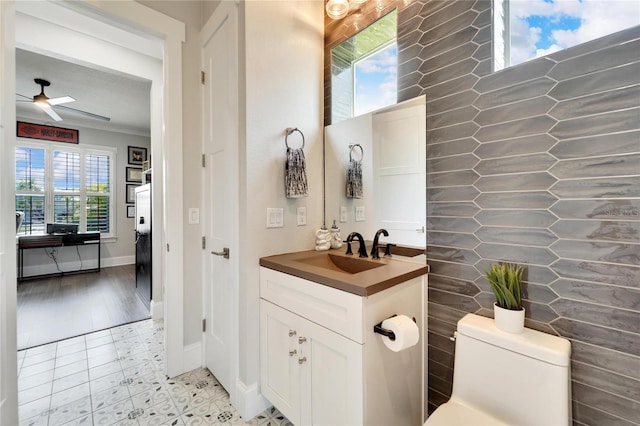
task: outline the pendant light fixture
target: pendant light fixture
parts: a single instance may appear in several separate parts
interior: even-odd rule
[[[325,7],[327,15],[332,19],[337,20],[344,18],[348,13],[350,8],[350,4],[359,5],[367,1],[368,0],[328,0]]]
[[[325,8],[328,16],[334,20],[338,20],[344,18],[348,14],[349,8],[349,4],[348,0],[328,0]]]

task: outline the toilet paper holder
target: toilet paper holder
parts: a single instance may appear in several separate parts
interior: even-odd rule
[[[389,338],[390,340],[395,341],[396,337],[394,332],[390,330],[384,328],[383,329],[382,324],[384,320],[373,326],[374,332],[380,334]],[[412,316],[412,320],[416,323],[416,318]],[[387,318],[392,318],[398,315],[396,314],[393,315]]]

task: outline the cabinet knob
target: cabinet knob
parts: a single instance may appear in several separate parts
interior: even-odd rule
[[[296,335],[296,331],[294,330],[289,330],[289,337],[295,336]]]
[[[290,350],[289,352],[289,356],[293,356],[297,354],[297,350],[293,349],[295,350]]]
[[[298,339],[298,343],[301,344],[307,341],[307,338],[305,337],[299,337]]]
[[[302,364],[307,361],[306,357],[303,357],[299,359],[298,362],[300,364]]]

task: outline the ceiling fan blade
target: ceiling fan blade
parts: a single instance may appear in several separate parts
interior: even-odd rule
[[[47,102],[51,105],[57,105],[65,103],[73,102],[77,99],[75,99],[69,96],[62,96],[64,97],[52,98],[48,99]]]
[[[108,117],[93,113],[64,106],[59,105],[55,107],[57,108],[84,115],[95,119],[103,121],[110,122],[110,117]]]
[[[29,99],[32,103],[33,101],[33,97],[24,95],[17,93],[16,94],[16,95],[26,99]]]
[[[62,121],[62,118],[49,106],[39,104],[35,104],[39,107],[53,119],[56,121]]]

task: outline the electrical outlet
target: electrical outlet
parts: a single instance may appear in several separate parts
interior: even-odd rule
[[[341,206],[340,209],[340,216],[339,221],[342,223],[346,223],[348,219],[347,216],[347,207],[345,206]]]
[[[355,221],[358,222],[365,221],[365,210],[364,206],[357,206],[355,209]]]
[[[298,207],[297,210],[297,225],[299,226],[303,226],[307,224],[307,216],[306,207]]]

